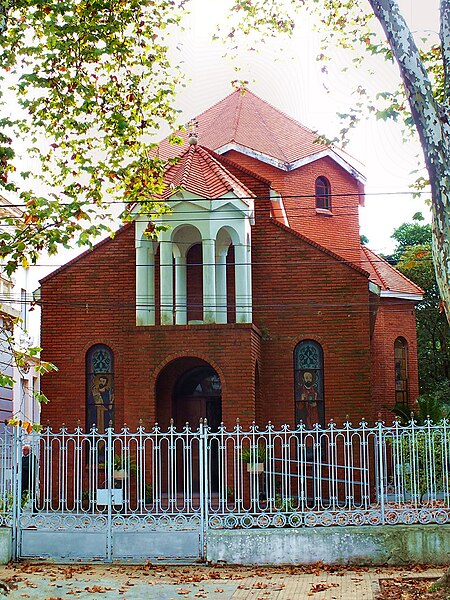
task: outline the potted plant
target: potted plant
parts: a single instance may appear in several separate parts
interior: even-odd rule
[[[252,473],[260,473],[264,471],[264,464],[266,456],[266,451],[265,446],[259,444],[256,446],[251,446],[241,449],[241,459],[247,466],[247,472]]]
[[[113,460],[113,479],[119,481],[126,479],[131,473],[135,474],[137,471],[137,466],[135,462],[128,457],[125,457],[121,454],[115,454]]]

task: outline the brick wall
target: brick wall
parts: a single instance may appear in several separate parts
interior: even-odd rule
[[[230,151],[224,156],[228,159],[232,160],[270,181],[273,188],[282,194],[290,226],[315,241],[350,260],[360,264],[360,241],[358,208],[362,186],[347,172],[328,157],[323,158],[289,172],[284,171],[234,151]],[[331,187],[331,215],[316,212],[315,203],[315,182],[318,176],[327,176]]]
[[[260,372],[259,419],[293,423],[293,349],[300,339],[314,338],[324,347],[326,408],[327,418],[344,419],[346,414],[362,415],[370,399],[369,330],[367,280],[365,276],[279,227],[267,218],[265,207],[261,205],[253,235],[253,294],[255,327],[249,324],[135,327],[135,259],[133,227],[124,228],[113,240],[106,241],[55,275],[42,282],[42,314],[44,358],[57,364],[60,370],[43,378],[42,388],[52,401],[43,410],[42,421],[57,426],[63,423],[72,426],[85,421],[85,358],[87,350],[94,344],[103,343],[111,347],[115,357],[115,386],[116,422],[136,426],[141,418],[148,426],[163,415],[166,422],[170,411],[157,409],[156,390],[159,384],[160,405],[168,406],[177,376],[192,365],[188,359],[183,364],[180,359],[193,357],[196,364],[210,363],[220,375],[222,386],[222,416],[229,426],[239,417],[244,423],[256,419],[255,371],[257,362]]]
[[[418,378],[416,325],[414,303],[399,299],[382,298],[378,309],[372,341],[372,416],[375,420],[379,414],[389,424],[395,417],[390,410],[395,404],[395,377],[394,346],[395,340],[399,337],[403,337],[407,341],[408,383],[408,404],[413,409],[419,393]]]

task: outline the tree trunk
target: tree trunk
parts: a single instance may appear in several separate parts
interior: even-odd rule
[[[439,105],[433,95],[431,83],[414,40],[395,0],[368,0],[384,31],[400,70],[412,114],[420,139],[429,176],[432,193],[432,212],[433,256],[437,280],[442,302],[442,307],[450,324],[450,154],[449,149],[450,115],[448,104],[450,85],[450,0],[441,0],[441,29],[440,33],[445,79],[445,100],[443,105]]]

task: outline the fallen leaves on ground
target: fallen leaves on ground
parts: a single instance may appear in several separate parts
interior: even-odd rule
[[[90,593],[105,593],[113,589],[110,587],[104,586],[100,586],[96,584],[90,587],[88,586],[85,587],[85,591],[89,592]]]
[[[449,590],[442,589],[435,591],[430,591],[430,585],[437,579],[421,578],[408,578],[399,577],[390,579],[381,579],[380,582],[381,593],[377,596],[377,600],[447,600],[449,597]]]
[[[333,587],[338,587],[338,584],[334,583],[330,583],[320,582],[322,583],[315,584],[313,585],[307,595],[312,596],[313,594],[328,590],[329,589]]]

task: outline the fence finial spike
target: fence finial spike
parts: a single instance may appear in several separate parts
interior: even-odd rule
[[[113,427],[113,423],[111,419],[110,419],[108,423],[108,428],[112,428]],[[125,426],[126,426],[125,422],[124,425]]]
[[[236,423],[239,424],[240,423],[240,419],[238,416],[236,419]]]
[[[143,419],[141,418],[139,418],[139,424],[141,427],[143,423]]]
[[[174,419],[172,418],[170,418],[170,424],[172,427],[174,423]]]
[[[379,411],[377,414],[379,420],[381,420],[382,416],[381,412]]]

